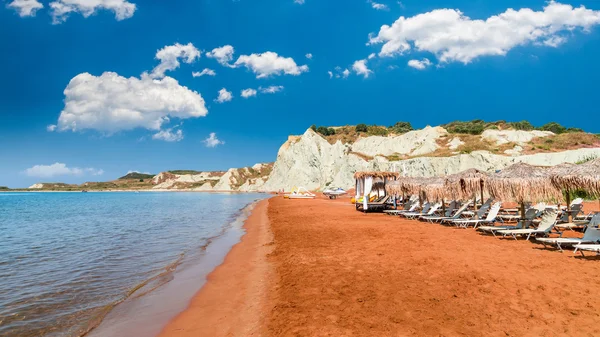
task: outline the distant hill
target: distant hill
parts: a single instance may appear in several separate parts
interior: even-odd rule
[[[178,175],[194,175],[202,173],[201,171],[189,170],[173,170],[167,172]]]
[[[154,177],[156,175],[150,174],[145,174],[137,172],[131,172],[133,173],[128,173],[128,174],[122,177],[118,178],[118,180],[137,179],[150,179]]]

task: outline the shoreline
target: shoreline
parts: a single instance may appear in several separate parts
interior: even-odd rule
[[[164,283],[155,288],[134,293],[127,299],[110,310],[97,326],[91,328],[84,336],[95,337],[105,337],[119,335],[133,335],[143,337],[156,336],[167,324],[188,307],[190,301],[205,285],[209,276],[225,259],[234,246],[238,244],[246,233],[245,224],[260,202],[268,199],[262,199],[248,204],[240,210],[234,220],[217,235],[207,239],[206,244],[202,246],[200,255],[185,258],[173,273],[167,273],[163,278]]]
[[[208,274],[205,283],[190,301],[186,309],[173,318],[162,330],[158,337],[187,336],[240,336],[265,335],[265,317],[268,295],[269,283],[272,279],[273,271],[267,260],[267,256],[271,251],[272,234],[267,213],[270,199],[265,199],[258,202],[246,220],[243,227],[245,231],[239,242],[235,244],[227,254],[223,262]]]

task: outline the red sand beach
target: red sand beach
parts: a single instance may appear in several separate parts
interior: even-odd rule
[[[380,214],[357,213],[347,199],[286,200],[275,197],[259,204],[246,223],[247,233],[228,255],[224,263],[211,273],[207,283],[191,302],[189,308],[173,320],[163,331],[161,336],[488,336],[600,336],[600,287],[600,260],[578,258],[571,252],[560,253],[532,243],[479,235],[475,231],[405,220]],[[597,203],[586,204],[586,212],[598,207]]]

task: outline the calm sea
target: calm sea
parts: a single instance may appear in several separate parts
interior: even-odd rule
[[[169,275],[190,260],[202,259],[207,246],[213,239],[226,233],[243,208],[267,195],[255,194],[162,193],[142,192],[138,193],[0,193],[0,336],[81,336],[94,327],[118,304],[129,298],[151,293],[172,279]]]

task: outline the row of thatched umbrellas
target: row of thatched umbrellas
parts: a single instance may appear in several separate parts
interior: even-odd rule
[[[577,190],[582,190],[593,196],[600,196],[600,158],[578,165],[565,163],[554,167],[546,167],[534,166],[519,162],[499,172],[490,174],[476,169],[471,169],[455,174],[444,177],[422,178],[397,176],[397,180],[388,183],[385,188],[389,194],[402,195],[425,194],[429,200],[469,199],[480,195],[483,202],[485,192],[496,199],[505,201],[512,200],[520,203],[522,215],[524,214],[524,203],[539,201],[558,201],[563,199],[564,190],[568,207],[570,203],[570,192]]]

